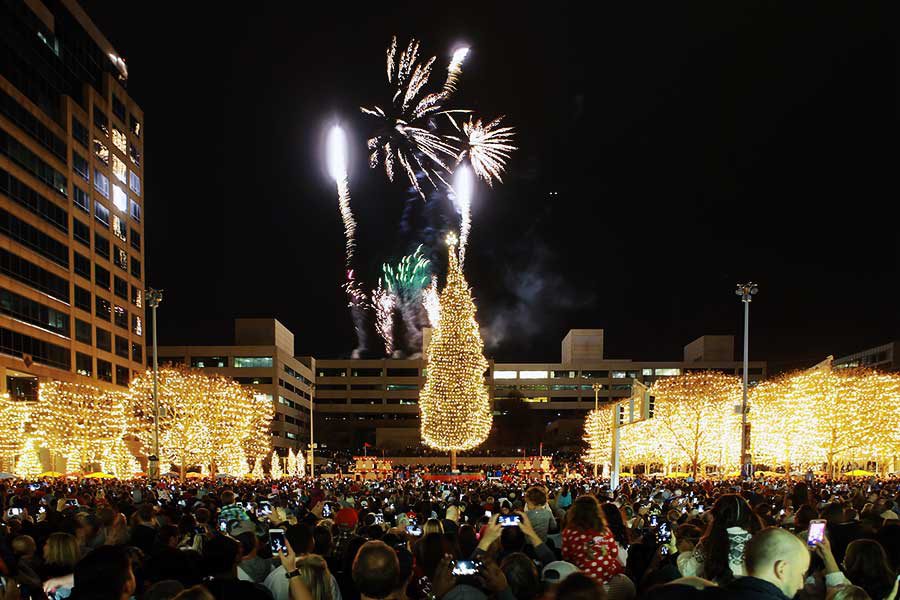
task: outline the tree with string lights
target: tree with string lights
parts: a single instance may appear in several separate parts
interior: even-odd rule
[[[449,260],[446,286],[439,295],[440,313],[438,326],[433,331],[427,355],[427,376],[420,398],[421,420],[421,434],[424,443],[430,447],[450,452],[452,468],[456,471],[456,452],[476,447],[486,439],[490,431],[492,420],[490,402],[484,378],[488,363],[483,354],[483,343],[475,316],[476,309],[456,254],[456,239],[451,234],[448,238]]]
[[[29,407],[27,402],[10,399],[9,394],[2,394],[0,398],[0,470],[9,471],[15,469],[16,459],[26,441],[26,424],[29,418]]]

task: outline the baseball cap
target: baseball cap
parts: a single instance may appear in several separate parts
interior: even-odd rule
[[[570,575],[579,571],[578,567],[569,562],[563,561],[553,561],[545,566],[542,572],[542,581],[549,583],[560,583]]]
[[[243,533],[253,533],[254,535],[258,535],[257,528],[255,524],[251,521],[247,520],[245,521],[238,521],[230,528],[229,533],[232,537],[236,537]]]

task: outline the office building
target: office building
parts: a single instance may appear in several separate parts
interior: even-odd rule
[[[900,356],[897,351],[898,347],[898,342],[894,341],[886,344],[834,359],[832,364],[834,368],[850,368],[863,367],[881,370],[882,371],[896,371],[900,370]]]
[[[273,403],[274,417],[271,430],[273,447],[284,456],[289,448],[306,451],[310,439],[309,426],[313,360],[308,358],[300,359],[294,357],[294,334],[275,319],[235,319],[234,345],[222,346],[159,346],[159,362],[161,367],[167,364],[183,365],[232,378],[264,396]]]
[[[1,0],[0,5],[0,369],[0,392],[25,400],[36,400],[38,380],[51,379],[89,383],[105,388],[122,389],[145,364],[144,302],[144,234],[143,111],[127,93],[128,71],[124,61],[74,0]]]

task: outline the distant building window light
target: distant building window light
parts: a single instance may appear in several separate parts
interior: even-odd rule
[[[542,396],[540,397],[524,397],[521,401],[528,403],[549,403],[549,397]]]
[[[112,155],[112,170],[113,174],[118,180],[124,184],[127,180],[127,168],[124,162],[117,157],[118,156]]]
[[[96,200],[95,203],[95,210],[94,212],[96,220],[97,220],[107,226],[109,226],[110,220],[110,214],[109,209]]]
[[[652,376],[653,374],[653,369],[649,368],[646,368],[642,369],[642,375],[645,376]]]
[[[141,221],[141,206],[133,200],[130,202],[131,212],[130,210],[131,217],[135,220],[139,222]]]
[[[126,228],[124,223],[121,218],[114,214],[112,218],[113,220],[112,225],[114,234],[123,241],[127,241],[127,237]]]
[[[234,357],[234,368],[271,368],[273,365],[273,361],[272,357]]]
[[[124,154],[127,154],[127,138],[125,134],[117,129],[118,128],[113,127],[112,132],[112,140],[114,145],[118,150]]]
[[[128,200],[127,195],[123,189],[120,186],[113,184],[112,188],[113,190],[113,204],[119,211],[123,212],[127,212],[128,206]]]
[[[681,368],[659,368],[655,370],[655,376],[677,376],[681,375]]]
[[[141,194],[141,181],[139,176],[133,171],[129,171],[129,185],[132,191],[139,195]]]
[[[514,371],[494,371],[494,379],[517,379],[517,371],[513,370]]]
[[[529,370],[527,371],[519,371],[519,379],[544,379],[548,378],[548,371]]]
[[[109,150],[106,145],[99,140],[95,138],[93,141],[94,148],[94,152],[95,156],[99,159],[105,164],[109,164]]]
[[[130,127],[133,134],[137,137],[141,137],[141,123],[134,114],[130,114]]]
[[[142,320],[140,316],[136,315],[132,315],[132,327],[134,335],[142,336],[143,331],[142,326]]]
[[[94,169],[94,185],[95,189],[101,193],[104,197],[109,198],[109,181],[108,177],[104,174],[96,169]]]
[[[614,378],[626,378],[627,376],[626,372],[624,371],[612,371],[611,373],[611,377]]]

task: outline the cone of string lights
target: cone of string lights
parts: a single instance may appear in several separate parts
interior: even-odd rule
[[[260,480],[266,478],[263,469],[263,455],[258,455],[255,460],[255,463],[250,475],[253,479]]]
[[[284,474],[282,466],[282,460],[280,456],[277,452],[273,450],[270,461],[270,477],[273,479],[279,479],[283,478]]]
[[[586,417],[584,427],[585,431],[584,440],[588,448],[581,459],[587,463],[602,466],[610,461],[612,444],[612,417],[613,413],[611,405],[604,405],[595,410],[589,411]]]
[[[50,380],[39,385],[39,400],[32,409],[31,420],[33,427],[43,435],[43,445],[52,452],[65,456],[67,472],[92,471],[110,451],[113,445],[122,438],[127,428],[124,393],[105,390],[89,384]]]
[[[38,452],[39,448],[38,441],[35,437],[28,437],[23,444],[18,457],[14,470],[15,474],[22,478],[35,478],[43,472],[42,465]]]
[[[490,431],[492,419],[489,397],[484,381],[484,374],[489,365],[483,354],[483,343],[475,316],[476,310],[470,291],[458,262],[455,235],[448,236],[449,260],[446,286],[440,294],[440,316],[438,325],[433,332],[427,355],[427,376],[420,398],[422,440],[429,447],[451,452],[451,459],[455,459],[455,452],[476,447],[486,439]]]
[[[770,466],[825,468],[830,472],[851,464],[862,465],[872,461],[887,469],[900,451],[900,375],[864,369],[832,369],[828,363],[809,370],[794,372],[757,386],[751,394],[754,462],[771,461]]]
[[[2,394],[0,398],[0,470],[7,471],[15,470],[16,458],[26,441],[26,423],[29,417],[29,407],[27,402],[10,399],[9,394]]]
[[[179,468],[183,477],[188,467],[200,466],[214,475],[220,467],[233,476],[245,475],[247,448],[268,451],[271,446],[268,431],[273,408],[270,400],[227,378],[183,367],[166,367],[158,371],[158,392],[160,411],[160,454],[162,459]],[[151,448],[153,427],[153,387],[152,372],[148,371],[133,380],[130,389],[130,412],[133,416],[134,432],[146,448]]]

